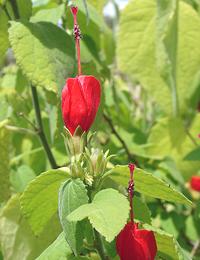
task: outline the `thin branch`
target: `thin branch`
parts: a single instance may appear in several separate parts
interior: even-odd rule
[[[36,132],[30,129],[24,128],[19,127],[10,125],[5,125],[5,128],[11,131],[20,133],[25,134],[34,135],[38,134]]]
[[[24,120],[37,132],[37,127],[26,115],[22,112],[18,113],[18,114],[21,118],[22,116]]]
[[[190,130],[186,129],[186,133],[194,145],[197,147],[199,146],[197,142],[190,132],[188,131]]]
[[[105,250],[104,249],[103,242],[101,236],[98,231],[96,231],[93,227],[94,242],[94,246],[101,259],[102,260],[109,260],[109,258],[106,254]],[[92,191],[90,187],[88,187],[88,195],[90,204],[92,202],[92,198],[91,193]]]
[[[135,157],[129,150],[125,142],[119,134],[115,128],[111,119],[112,118],[109,118],[104,112],[103,116],[106,121],[111,129],[113,134],[116,136],[119,141],[126,152],[128,159],[131,163],[132,159],[137,165],[138,166],[139,166],[137,160],[133,157]]]
[[[200,247],[200,240],[198,240],[194,245],[191,252],[191,258],[193,259],[197,252]]]
[[[52,153],[48,143],[47,140],[46,135],[45,135],[42,121],[40,109],[38,97],[37,91],[36,87],[31,85],[32,96],[35,113],[37,122],[37,132],[40,138],[42,144],[46,153],[50,163],[53,169],[58,168],[57,164],[56,163],[55,159]]]
[[[109,259],[107,255],[106,257],[105,251],[104,249],[102,240],[100,234],[94,229],[93,228],[95,240],[95,245],[98,253],[102,260],[107,260]]]

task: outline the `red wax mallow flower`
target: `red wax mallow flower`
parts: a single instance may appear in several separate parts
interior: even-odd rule
[[[200,192],[200,176],[192,176],[190,181],[190,185],[193,190]]]
[[[153,232],[148,230],[140,229],[138,228],[138,224],[134,223],[132,200],[134,188],[134,182],[133,178],[134,164],[129,164],[129,167],[131,176],[128,189],[129,194],[130,206],[131,210],[130,211],[131,221],[125,225],[124,229],[121,231],[117,237],[116,242],[116,246],[117,252],[120,257],[120,260],[154,260],[157,252],[157,247],[155,238]]]
[[[80,45],[81,33],[77,21],[77,17],[78,7],[72,7],[71,10],[74,17],[74,35],[76,43],[77,56],[78,66],[78,76],[75,78],[68,78],[64,87],[62,91],[62,114],[64,123],[66,127],[70,132],[73,135],[77,127],[81,127],[82,130],[87,132],[90,128],[96,116],[99,107],[101,95],[101,87],[99,81],[93,76],[81,75],[80,49]]]
[[[68,78],[65,86],[62,92],[62,112],[63,118],[65,125],[68,129],[72,135],[73,135],[77,127],[80,126],[83,131],[88,131],[90,128],[95,118],[100,102],[101,90],[99,82],[95,77],[91,76],[79,76],[75,78]]]
[[[154,260],[157,252],[157,248],[155,239],[154,234],[152,231],[138,229],[138,225],[133,222],[129,222],[120,233],[117,238],[116,245],[118,254],[119,254],[121,260]]]

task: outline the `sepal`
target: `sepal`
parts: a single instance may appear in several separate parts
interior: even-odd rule
[[[65,127],[64,130],[65,130],[65,134],[63,134],[65,145],[65,146],[71,162],[72,163],[80,161],[80,160],[85,148],[87,140],[87,133],[82,131],[81,127],[77,127],[76,131],[75,131],[74,135],[71,135],[70,131]]]
[[[108,156],[109,152],[110,151],[106,151],[104,155],[104,153],[103,151],[97,148],[96,149],[92,148],[90,151],[88,148],[85,148],[84,157],[86,163],[87,169],[90,175],[96,177],[102,177],[106,169],[107,164],[109,160],[112,156]]]

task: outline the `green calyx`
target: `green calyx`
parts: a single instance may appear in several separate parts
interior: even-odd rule
[[[64,138],[65,144],[70,160],[70,173],[73,178],[79,178],[85,182],[89,186],[95,186],[95,184],[99,182],[105,171],[108,162],[112,156],[108,156],[109,151],[104,152],[97,148],[87,148],[86,144],[89,145],[95,135],[93,133],[89,138],[87,143],[87,133],[82,131],[82,130],[79,126],[72,137],[71,133],[65,127],[65,133]]]
[[[89,149],[85,148],[85,150],[84,157],[87,165],[88,171],[91,175],[95,177],[100,176],[101,176],[104,174],[107,164],[109,160],[112,156],[108,156],[109,152],[110,151],[106,151],[105,155],[104,152],[101,150],[92,148],[90,152]]]
[[[67,151],[71,162],[72,163],[80,161],[80,160],[85,148],[87,140],[87,133],[82,131],[83,130],[79,127],[78,127],[75,132],[74,135],[71,135],[71,134],[67,128],[63,128],[65,129],[64,140],[66,148]]]

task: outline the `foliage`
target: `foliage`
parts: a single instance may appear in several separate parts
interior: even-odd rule
[[[104,8],[108,1],[78,0],[71,1],[47,0],[22,1],[0,0],[0,259],[11,260],[21,260],[100,259],[98,243],[102,246],[109,259],[118,259],[115,247],[115,238],[129,218],[129,206],[127,198],[127,187],[129,180],[129,171],[127,164],[131,161],[137,165],[134,175],[135,183],[135,195],[133,202],[135,221],[139,222],[141,227],[155,231],[159,259],[200,259],[200,253],[200,193],[192,191],[189,183],[191,176],[200,174],[200,140],[197,136],[200,132],[200,47],[200,3],[195,0],[129,0],[125,8],[121,10],[118,5],[118,1],[110,1],[115,11],[114,16],[105,16]],[[67,78],[76,76],[77,67],[74,38],[72,34],[73,20],[69,7],[71,2],[79,7],[78,20],[83,37],[81,41],[81,58],[83,74],[95,76],[101,82],[102,90],[101,105],[94,124],[88,135],[88,145],[83,154],[69,155],[66,151],[65,143],[62,136],[64,132],[60,106],[61,92]],[[86,141],[75,138],[71,141],[80,146]]]

